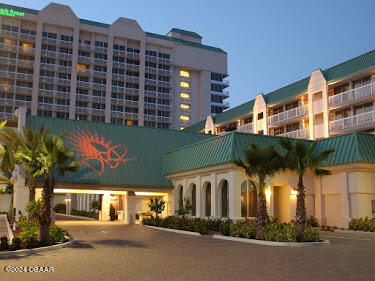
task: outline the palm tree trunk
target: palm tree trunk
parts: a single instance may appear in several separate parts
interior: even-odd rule
[[[306,218],[305,197],[305,191],[303,181],[303,176],[299,174],[298,189],[297,201],[296,214],[296,220],[298,227],[299,233],[302,234],[305,228]]]
[[[29,202],[36,200],[35,199],[35,193],[36,185],[37,183],[35,178],[33,177],[29,177],[28,187],[29,189]]]
[[[266,201],[264,183],[260,183],[260,185],[258,195],[258,205],[257,224],[257,228],[256,239],[261,239],[261,232],[263,227],[269,220],[269,218],[267,210],[267,205]]]
[[[49,176],[46,176],[43,187],[41,207],[39,217],[39,240],[42,245],[49,245],[50,240],[49,242],[50,237],[49,236],[49,228],[51,221],[51,205],[50,200],[51,202],[52,192],[53,188],[51,187],[50,180]]]

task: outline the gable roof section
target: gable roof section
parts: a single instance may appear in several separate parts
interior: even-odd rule
[[[204,131],[206,122],[206,120],[203,120],[199,122],[184,129],[183,130],[183,131],[188,132],[199,132]],[[213,118],[214,120],[214,117]]]
[[[163,173],[165,175],[217,165],[232,162],[236,159],[240,159],[245,160],[243,150],[248,147],[250,143],[255,143],[261,146],[278,145],[280,137],[255,134],[249,134],[236,131],[219,136],[190,145],[168,153],[164,156]],[[324,166],[331,166],[358,162],[371,163],[375,163],[375,135],[362,133],[351,133],[340,135],[317,141],[316,153],[319,153],[330,148],[334,148],[337,150],[329,156]],[[307,143],[311,143],[313,141],[307,140],[303,140]]]
[[[202,36],[198,34],[195,32],[185,30],[177,28],[173,28],[167,33],[171,32],[174,32],[179,33],[183,35],[191,36],[192,37],[196,37],[202,39]]]
[[[111,165],[119,165],[112,169],[105,161],[101,164],[99,160],[92,159],[98,155],[97,151],[105,152],[109,149],[104,147],[102,143],[86,143],[82,140],[79,141],[90,154],[87,158],[87,163],[99,170],[104,166],[104,171],[102,175],[95,172],[82,163],[79,172],[74,174],[69,173],[62,179],[57,178],[58,182],[77,184],[88,184],[105,186],[142,187],[172,187],[171,182],[161,175],[164,153],[174,149],[207,139],[212,138],[212,135],[208,135],[169,130],[157,129],[98,123],[93,122],[31,116],[27,116],[26,125],[33,129],[37,129],[43,124],[50,126],[52,134],[59,134],[65,132],[70,133],[64,142],[73,149],[72,136],[87,135],[98,136],[99,139],[104,138],[105,143],[111,140],[110,147],[121,145],[120,147],[114,149],[110,156],[115,158],[128,159],[136,158],[128,162],[114,161],[109,161]],[[81,161],[85,157],[80,157],[76,151],[75,153],[77,161]],[[128,149],[124,158],[119,157],[124,153],[124,149],[123,144]],[[117,152],[120,156],[115,155]]]
[[[322,72],[328,83],[330,83],[346,77],[366,70],[375,66],[375,50],[366,53],[349,60],[327,69]],[[264,95],[265,102],[269,105],[297,96],[307,91],[308,86],[310,78],[310,76],[305,78],[279,89]],[[250,103],[254,103],[255,99],[247,102],[232,109],[229,109],[220,114],[216,115],[216,120],[221,120],[217,124],[228,122],[236,118],[238,118],[244,115],[239,115],[236,113],[241,106],[246,107],[246,104]],[[190,127],[195,126],[193,125],[187,128],[191,132]]]
[[[364,71],[372,67],[374,67],[375,63],[375,50],[366,53],[334,66],[323,71],[323,75],[324,75],[328,83],[344,78],[350,75]]]

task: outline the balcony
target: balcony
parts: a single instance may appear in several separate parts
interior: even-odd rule
[[[56,52],[54,51],[41,50],[41,56],[49,57],[54,58],[56,57]]]
[[[123,105],[125,104],[125,100],[121,99],[111,98],[111,104],[116,105]]]
[[[94,109],[93,107],[92,112],[92,114],[95,115],[100,115],[104,116],[105,114],[105,110],[101,109]]]
[[[170,94],[169,94],[158,92],[157,95],[159,98],[167,99],[171,99],[171,98]]]
[[[130,119],[138,119],[138,113],[124,112],[124,114],[125,118]]]
[[[0,98],[0,103],[3,105],[13,106],[15,102],[13,99],[6,99]]]
[[[69,112],[69,105],[58,105],[58,104],[54,106],[54,108],[56,111],[65,112]]]
[[[157,73],[157,69],[155,68],[149,67],[145,67],[145,72],[148,73],[152,73],[156,74]]]
[[[125,80],[125,75],[117,74],[112,74],[112,80],[123,81]]]
[[[107,60],[103,59],[95,58],[94,61],[95,64],[102,65],[107,65]]]
[[[169,82],[158,80],[158,86],[166,87],[170,87],[173,85],[171,84],[173,83]]]
[[[12,51],[16,52],[17,46],[18,45],[14,45],[8,44],[0,43],[0,49],[3,50],[8,51]]]
[[[59,40],[59,45],[62,46],[68,47],[72,47],[73,43],[74,42],[62,40]]]
[[[92,86],[92,88],[96,90],[106,90],[106,85],[104,84],[94,83],[93,81]]]
[[[85,101],[89,101],[90,100],[90,96],[88,95],[81,94],[77,94],[76,97],[77,100]]]
[[[154,115],[144,115],[144,120],[147,121],[156,121],[156,116]]]
[[[71,80],[67,79],[57,78],[57,84],[64,85],[69,85],[71,84]]]
[[[77,83],[78,87],[86,88],[90,88],[90,83],[89,82],[79,81],[78,79]]]
[[[139,53],[129,52],[127,52],[127,57],[137,59],[139,59]]]
[[[39,95],[41,96],[50,97],[54,97],[55,93],[54,91],[48,90],[39,89]]]
[[[35,35],[33,35],[25,33],[20,33],[20,38],[23,39],[31,41],[35,41]]]
[[[86,44],[79,44],[79,49],[81,50],[85,50],[90,51],[92,47],[90,46],[92,45]]]
[[[92,63],[93,59],[92,57],[79,55],[78,57],[78,61],[81,62]]]
[[[158,73],[161,75],[171,76],[172,75],[172,71],[163,69],[158,69]]]
[[[330,131],[333,132],[339,132],[355,130],[364,128],[370,126],[374,126],[375,124],[375,110],[363,113],[340,119],[336,120],[330,122]]]
[[[371,83],[366,85],[353,89],[347,91],[333,96],[329,97],[329,105],[331,106],[335,106],[346,105],[346,104],[355,102],[360,101],[369,97],[374,97],[375,95],[375,83]]]
[[[0,62],[5,64],[14,65],[12,66],[16,65],[17,61],[16,59],[4,57],[0,57]]]
[[[171,106],[169,105],[158,104],[157,108],[159,109],[157,110],[170,111],[171,111]],[[190,112],[190,110],[187,111]]]
[[[89,113],[89,109],[88,108],[80,107],[76,107],[76,113],[84,113],[88,114]]]
[[[237,127],[236,131],[240,132],[249,133],[253,133],[253,123],[247,123],[249,124],[245,124]]]
[[[156,104],[154,103],[144,103],[144,108],[151,109],[156,109]]]
[[[157,92],[155,91],[146,91],[145,89],[144,95],[150,97],[156,97],[157,96]]]
[[[29,54],[34,54],[35,52],[35,48],[31,47],[23,46],[18,46],[18,51],[22,53]]]
[[[49,110],[53,110],[53,104],[43,103],[38,103],[38,109]]]
[[[5,30],[1,30],[0,33],[0,35],[10,38],[18,38],[18,32],[16,32]]]
[[[302,128],[304,129],[294,130],[296,131],[287,132],[283,134],[277,135],[279,136],[293,138],[307,139],[308,137],[308,129],[306,128]]]
[[[19,93],[28,94],[32,94],[32,89],[34,88],[26,87],[17,86],[16,88],[16,92]]]
[[[147,85],[151,85],[156,86],[157,80],[149,79],[145,78],[145,84]]]
[[[18,118],[12,113],[4,112],[0,112],[0,120],[15,120]]]
[[[55,70],[57,66],[55,64],[51,64],[41,63],[40,65],[40,69]]]
[[[171,63],[171,59],[164,58],[160,58],[159,56],[158,61],[161,63],[170,65]]]
[[[107,48],[105,47],[94,46],[94,51],[97,52],[103,53],[107,53]]]
[[[126,64],[122,62],[114,61],[113,62],[113,67],[124,69],[126,66]]]
[[[125,92],[125,88],[123,87],[112,85],[112,91],[115,92],[119,93],[123,93]]]
[[[55,45],[57,45],[57,40],[52,38],[42,37],[42,42],[45,43]]]
[[[138,89],[132,88],[126,88],[126,90],[125,90],[127,94],[132,94],[137,95],[138,93]]]
[[[57,97],[66,98],[70,98],[70,93],[68,92],[63,92],[57,91],[56,94]]]
[[[9,71],[3,70],[1,70],[0,73],[1,78],[15,78],[16,74],[14,71],[12,72],[8,70]]]
[[[113,49],[113,54],[116,55],[125,57],[126,56],[126,52],[121,50],[115,49]]]
[[[105,103],[105,97],[97,96],[92,96],[92,101],[95,102]]]
[[[70,73],[72,72],[72,68],[68,66],[62,66],[58,65],[57,68],[58,71],[61,72]],[[78,73],[80,74],[83,73],[79,71]]]
[[[157,62],[157,57],[153,56],[150,56],[146,55],[145,60],[151,62]]]
[[[14,104],[18,107],[31,107],[31,101],[16,100],[16,104]]]
[[[135,64],[131,64],[130,63],[126,64],[127,69],[130,70],[139,70],[139,65]]]
[[[158,122],[169,123],[171,122],[171,117],[157,116],[157,120]]]
[[[307,113],[307,107],[305,104],[304,106],[300,106],[280,113],[269,117],[268,119],[270,126],[278,125],[284,122],[285,122],[298,118],[305,116]]]
[[[127,74],[126,79],[128,82],[133,82],[138,83],[139,81],[139,77],[133,76],[128,76]]]
[[[40,76],[40,82],[53,83],[54,83],[55,79],[56,78],[52,77]]]
[[[129,100],[125,100],[125,104],[128,106],[133,107],[138,107],[138,101]]]
[[[107,74],[107,72],[95,71],[93,71],[93,76],[97,77],[106,78]]]
[[[58,54],[58,58],[62,59],[71,60],[72,60],[72,54],[64,53],[59,52]]]
[[[29,60],[25,60],[19,59],[18,61],[18,65],[25,66],[33,67],[34,63],[34,61]]]

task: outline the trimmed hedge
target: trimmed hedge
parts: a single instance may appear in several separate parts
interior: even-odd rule
[[[86,217],[93,218],[97,220],[99,219],[99,214],[95,212],[88,212],[88,211],[72,209],[71,214],[72,215],[74,215]]]
[[[370,220],[367,216],[364,218],[351,219],[349,223],[349,228],[350,230],[359,231],[371,232],[375,232],[375,218],[371,218]]]
[[[217,231],[226,236],[255,239],[257,228],[257,221],[247,219],[234,222],[230,220],[212,219],[207,219],[209,220],[198,218],[186,219],[170,216],[165,218],[146,218],[141,222],[145,225],[148,225],[188,231],[198,232],[202,234],[207,234],[211,231]],[[289,242],[316,242],[320,241],[319,231],[313,228],[309,225],[306,225],[304,233],[299,236],[298,227],[295,223],[283,223],[271,222],[262,228],[261,238],[266,241]]]

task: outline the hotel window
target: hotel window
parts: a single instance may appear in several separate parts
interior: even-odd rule
[[[76,107],[87,108],[88,104],[87,102],[77,101],[76,103]]]
[[[91,118],[91,119],[93,122],[97,122],[104,123],[105,121],[105,117],[103,116],[99,116],[93,115]]]
[[[356,88],[361,87],[367,85],[371,83],[371,78],[372,77],[369,76],[353,81],[353,88]]]
[[[191,87],[190,86],[188,82],[185,82],[181,81],[180,83],[180,87],[187,88]]]
[[[365,113],[373,111],[373,104],[374,103],[371,102],[367,103],[357,106],[354,107],[354,114],[356,115]]]
[[[349,90],[349,83],[345,83],[347,84],[341,85],[339,86],[334,88],[334,95],[341,94],[339,93],[345,92]]]
[[[184,99],[189,99],[190,98],[190,94],[186,93],[182,93],[181,92],[180,97]]]
[[[77,64],[77,71],[80,72],[86,72],[86,69],[88,69],[88,66],[86,65],[81,64]]]
[[[180,74],[181,77],[185,77],[189,78],[190,77],[190,73],[186,71],[182,71],[181,69]]]
[[[191,107],[189,105],[185,104],[180,104],[180,108],[183,109],[187,110]]]
[[[335,120],[336,120],[349,117],[353,115],[352,112],[351,108],[349,108],[335,112]]]
[[[144,127],[155,128],[156,127],[156,123],[155,122],[145,121],[144,122]]]
[[[190,120],[190,117],[185,115],[181,115],[180,117],[180,121],[181,120],[187,121]]]
[[[253,116],[249,116],[251,117],[246,118],[243,120],[243,124],[249,124],[253,122]]]
[[[257,119],[258,120],[262,120],[264,116],[263,117],[263,112],[259,113],[258,112]]]
[[[273,131],[273,135],[279,135],[284,133],[284,127],[278,127],[280,128],[275,128]]]
[[[281,107],[277,107],[272,110],[272,114],[275,115],[280,113],[284,111],[284,110],[283,106],[279,106]]]
[[[286,131],[289,132],[295,131],[300,129],[300,125],[299,123],[295,123],[293,124],[287,125],[286,127]]]
[[[290,110],[295,108],[299,106],[300,101],[295,101],[291,103],[290,103],[285,106],[285,110]]]
[[[67,112],[56,112],[56,118],[67,119],[69,118],[69,113]]]
[[[165,129],[169,129],[169,124],[167,123],[158,123],[157,127],[160,128]]]

